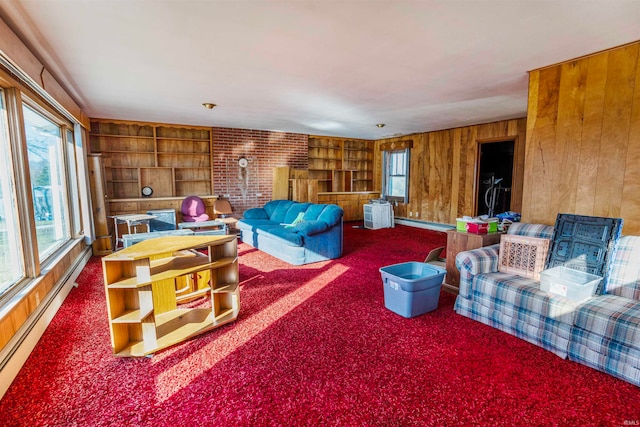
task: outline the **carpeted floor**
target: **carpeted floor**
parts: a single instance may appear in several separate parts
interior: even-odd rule
[[[116,358],[111,355],[100,260],[94,257],[79,277],[79,288],[73,290],[0,404],[0,425],[31,426],[77,425],[82,426],[259,426],[263,425],[408,426],[609,426],[638,425],[640,421],[640,389],[602,373],[562,359],[542,349],[454,313],[454,296],[442,292],[438,310],[412,319],[403,318],[385,309],[379,267],[405,261],[421,261],[432,248],[445,243],[445,234],[403,226],[394,229],[370,230],[345,225],[345,255],[340,259],[297,268],[240,243],[241,311],[238,321],[158,353],[149,358]]]

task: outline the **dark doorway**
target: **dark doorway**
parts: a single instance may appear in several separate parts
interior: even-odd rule
[[[487,215],[494,216],[499,213],[509,211],[511,206],[511,193],[513,173],[514,155],[514,140],[507,141],[483,142],[479,143],[479,160],[478,191],[476,195],[477,209],[476,215]]]

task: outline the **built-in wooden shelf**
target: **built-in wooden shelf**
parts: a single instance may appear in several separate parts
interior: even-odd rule
[[[356,140],[315,136],[311,136],[308,145],[309,172],[308,179],[318,180],[318,192],[369,191],[373,190],[373,180],[369,177],[373,177],[373,141],[365,140]]]
[[[213,193],[212,129],[207,127],[165,125],[152,123],[96,119],[91,121],[90,144],[92,153],[103,153],[103,166],[107,199],[116,199],[142,197],[141,188],[148,186],[154,190],[151,198],[172,196],[207,195]]]

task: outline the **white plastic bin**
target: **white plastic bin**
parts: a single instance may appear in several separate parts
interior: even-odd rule
[[[543,291],[562,296],[577,302],[585,300],[593,296],[598,285],[601,281],[602,277],[562,266],[558,266],[540,272],[540,286]]]

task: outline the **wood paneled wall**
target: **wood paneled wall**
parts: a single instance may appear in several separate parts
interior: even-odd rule
[[[554,224],[557,213],[569,213],[624,218],[623,234],[640,234],[640,41],[603,52],[530,72],[525,173],[523,196],[523,221]]]
[[[395,216],[409,218],[409,212],[414,212],[412,218],[424,221],[451,224],[455,223],[456,218],[465,215],[473,215],[475,211],[477,179],[477,163],[479,143],[514,140],[514,172],[512,188],[512,210],[520,212],[524,167],[526,120],[523,118],[438,131],[423,133],[376,141],[374,165],[374,189],[381,190],[382,167],[380,145],[384,143],[402,140],[413,140],[413,145],[410,156],[410,176],[409,203],[395,207]]]

